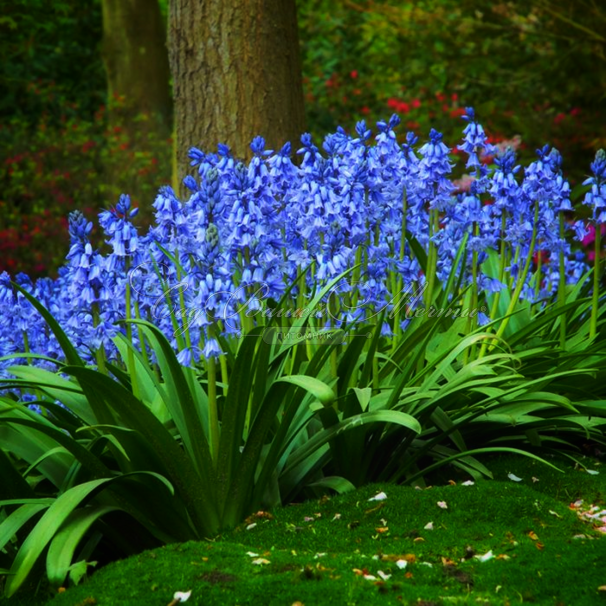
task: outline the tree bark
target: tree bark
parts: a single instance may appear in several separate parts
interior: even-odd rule
[[[124,105],[118,110],[121,118],[127,122],[142,114],[147,114],[150,120],[143,126],[140,121],[136,127],[154,131],[163,137],[170,134],[171,109],[170,76],[166,43],[166,30],[157,0],[102,0],[103,16],[103,56],[107,74],[108,92],[110,99],[124,96]],[[131,122],[131,127],[135,130],[135,124]]]
[[[251,156],[249,145],[254,136],[262,135],[271,149],[278,149],[288,140],[295,145],[304,130],[304,105],[295,0],[171,0],[169,23],[169,57],[173,81],[175,116],[177,179],[179,183],[190,168],[187,153],[192,145],[206,151],[215,151],[218,143],[229,145],[235,157],[245,159]]]

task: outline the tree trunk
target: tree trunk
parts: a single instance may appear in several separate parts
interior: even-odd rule
[[[170,147],[172,108],[168,54],[166,43],[166,28],[157,0],[102,0],[103,14],[103,57],[106,68],[109,101],[108,106],[110,152],[105,159],[103,169],[107,203],[115,203],[121,193],[128,193],[141,210],[139,221],[143,226],[152,220],[151,202],[158,188],[170,175],[171,151]]]
[[[109,98],[124,97],[124,106],[120,108],[120,116],[128,121],[141,114],[148,114],[152,122],[145,129],[159,129],[159,135],[170,134],[171,103],[170,84],[170,75],[166,42],[166,30],[157,0],[102,0],[103,14],[103,56],[106,68]]]
[[[187,152],[193,145],[205,151],[215,151],[219,142],[229,145],[234,155],[242,160],[251,156],[249,143],[257,135],[263,136],[271,149],[278,149],[288,140],[295,145],[304,129],[304,107],[295,0],[171,0],[169,24],[169,56],[173,80],[175,116],[177,179],[179,184],[189,168]]]

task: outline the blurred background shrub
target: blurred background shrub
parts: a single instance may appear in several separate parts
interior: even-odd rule
[[[583,180],[596,149],[605,146],[606,60],[606,6],[596,0],[514,0],[489,4],[473,0],[298,0],[308,130],[317,138],[341,125],[350,131],[360,118],[370,123],[399,113],[405,129],[426,137],[431,126],[443,131],[449,147],[458,144],[463,124],[460,118],[466,105],[473,105],[493,142],[513,145],[526,160],[547,141],[559,148],[564,157],[564,168],[573,185]],[[66,215],[77,207],[89,216],[114,204],[123,191],[143,208],[141,222],[145,224],[157,188],[171,179],[171,145],[164,131],[151,127],[149,114],[114,111],[128,107],[128,99],[109,97],[103,59],[102,0],[16,0],[3,8],[0,26],[0,88],[0,270],[53,276],[67,251]],[[168,0],[158,0],[165,19]]]

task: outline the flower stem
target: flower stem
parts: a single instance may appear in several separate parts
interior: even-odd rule
[[[564,307],[566,300],[566,284],[565,261],[565,254],[563,246],[564,242],[564,231],[565,227],[564,222],[564,214],[560,211],[559,220],[559,235],[562,246],[559,257],[559,272],[558,295],[558,302],[560,307]],[[560,345],[562,349],[565,349],[566,343],[567,323],[565,314],[561,314],[560,319]]]
[[[219,426],[217,400],[216,377],[216,362],[214,357],[210,356],[207,361],[207,379],[208,389],[209,411],[209,436],[211,455],[214,462],[217,463],[219,450]],[[209,327],[209,337],[212,338],[213,336],[211,327]]]
[[[135,363],[134,352],[130,346],[127,353],[128,359],[128,366],[131,380],[132,392],[135,398],[140,399],[140,393]],[[132,319],[131,308],[131,289],[130,284],[127,280],[125,287],[125,313],[127,322],[126,325],[126,334],[129,341],[132,345],[133,340],[132,326],[128,320]],[[126,270],[128,273],[128,264]]]
[[[395,300],[396,297],[400,297],[403,287],[403,282],[401,274],[397,271],[397,276],[393,290],[392,299],[396,308],[394,316],[394,326],[393,331],[394,335],[393,342],[393,350],[394,352],[397,348],[401,334],[401,310],[400,299]],[[407,196],[405,188],[403,191],[402,208],[401,236],[400,241],[399,260],[401,264],[404,259],[406,248],[407,211]]]
[[[597,324],[599,301],[601,248],[601,226],[598,222],[595,227],[595,248],[593,284],[592,311],[590,323],[590,339],[593,339],[597,333]]]
[[[426,283],[427,287],[425,293],[425,307],[428,311],[433,299],[433,292],[435,283],[437,263],[437,249],[435,244],[433,241],[433,237],[437,232],[439,224],[439,220],[438,211],[434,209],[430,210],[429,221],[429,245],[427,263],[427,278]]]
[[[529,271],[536,244],[537,236],[537,227],[539,211],[538,201],[535,202],[533,228],[532,237],[523,270],[518,275],[515,289],[513,293],[504,317],[495,336],[497,339],[501,338],[505,331],[510,320],[510,316],[513,312],[518,301]],[[491,346],[496,344],[496,339]]]

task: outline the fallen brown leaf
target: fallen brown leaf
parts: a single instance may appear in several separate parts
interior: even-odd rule
[[[365,511],[364,513],[367,515],[381,509],[385,506],[385,503],[384,502],[380,502],[378,505]]]

